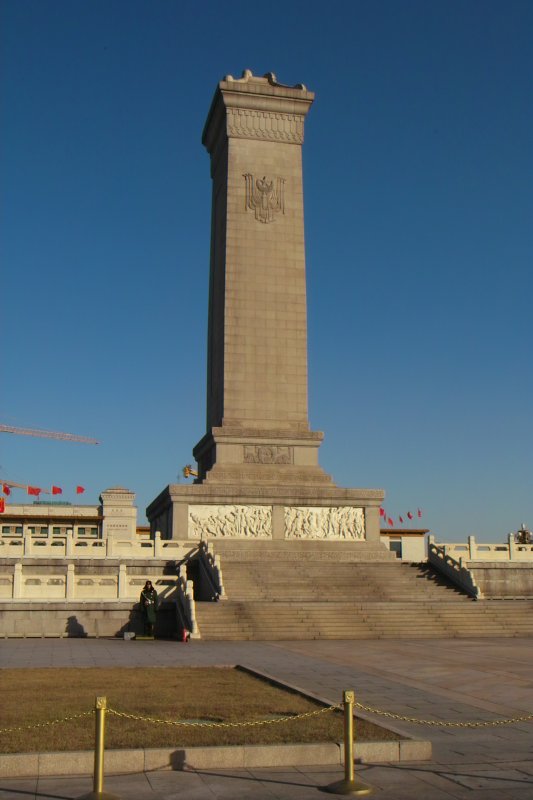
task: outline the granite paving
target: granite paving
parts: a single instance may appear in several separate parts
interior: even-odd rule
[[[343,689],[354,688],[358,702],[398,714],[442,721],[486,721],[533,714],[533,643],[531,639],[493,639],[254,642],[129,642],[103,639],[5,640],[0,643],[0,668],[71,666],[75,668],[120,666],[245,665],[334,702],[340,701]],[[356,775],[374,788],[374,796],[383,800],[521,800],[533,799],[533,722],[477,729],[430,727],[395,721],[394,726],[409,734],[433,741],[432,762],[356,764]],[[105,790],[127,800],[209,799],[300,800],[327,797],[322,788],[342,777],[342,769],[317,765],[312,767],[224,770],[161,771],[122,776],[106,775]],[[65,778],[0,779],[0,800],[29,798],[73,799],[92,790],[90,777]]]

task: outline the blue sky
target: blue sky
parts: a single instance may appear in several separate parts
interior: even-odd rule
[[[305,83],[317,96],[306,122],[304,174],[308,284],[310,423],[326,433],[320,461],[340,486],[385,488],[387,512],[394,517],[421,506],[424,524],[443,542],[473,534],[486,541],[500,540],[523,521],[533,526],[532,463],[532,253],[533,169],[532,144],[533,4],[527,1],[409,0],[204,4],[161,0],[4,0],[0,4],[2,338],[0,420],[6,424],[77,432],[101,439],[99,448],[10,435],[1,436],[0,476],[23,483],[64,486],[64,499],[75,501],[75,485],[86,486],[85,502],[95,502],[103,488],[119,484],[136,491],[140,522],[147,504],[192,461],[191,449],[205,431],[205,377],[211,184],[208,157],[199,140],[215,86],[225,74],[274,72],[284,84]]]

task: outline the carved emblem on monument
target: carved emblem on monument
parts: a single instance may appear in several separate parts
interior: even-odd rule
[[[245,178],[245,208],[255,212],[255,219],[263,223],[269,223],[275,221],[275,214],[280,212],[284,215],[284,187],[285,179],[281,177],[271,179],[264,176],[256,180],[252,174],[247,173],[242,176]]]
[[[285,507],[285,539],[320,539],[363,540],[365,536],[364,510],[360,508],[347,506],[343,507]]]
[[[197,505],[189,507],[189,515],[188,530],[190,538],[272,538],[272,506],[257,506],[227,505]]]
[[[292,448],[284,446],[256,445],[254,446],[246,445],[244,449],[244,461],[248,463],[273,464],[290,464],[293,460],[293,453]]]

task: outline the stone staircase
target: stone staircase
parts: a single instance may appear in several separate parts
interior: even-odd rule
[[[227,599],[216,603],[196,602],[196,615],[201,637],[208,640],[255,640],[480,637],[533,635],[533,601],[474,601],[426,565],[403,564],[380,543],[268,542],[221,542],[215,542],[214,549],[219,556]]]

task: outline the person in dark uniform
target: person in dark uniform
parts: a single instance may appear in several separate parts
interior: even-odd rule
[[[152,581],[147,580],[140,596],[140,602],[144,620],[144,631],[146,636],[153,636],[154,628],[156,621],[156,615],[158,604],[158,596],[156,591],[151,582]]]

